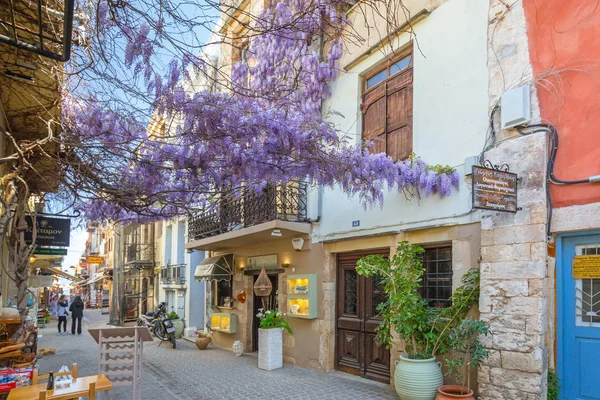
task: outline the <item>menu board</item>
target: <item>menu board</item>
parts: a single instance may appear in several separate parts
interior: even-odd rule
[[[472,173],[473,195],[473,206],[474,208],[517,213],[517,174],[476,166],[472,166]]]

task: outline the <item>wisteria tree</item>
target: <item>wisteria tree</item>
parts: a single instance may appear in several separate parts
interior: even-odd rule
[[[369,143],[356,143],[353,137],[335,129],[321,108],[339,71],[338,63],[348,42],[364,40],[355,33],[345,13],[353,2],[345,0],[285,0],[269,2],[255,13],[227,1],[205,0],[182,2],[175,0],[78,0],[73,57],[59,72],[61,102],[60,134],[52,136],[25,155],[18,147],[13,155],[4,159],[5,164],[31,157],[53,158],[61,170],[59,191],[44,196],[60,198],[66,206],[82,210],[90,221],[149,221],[190,214],[213,205],[222,194],[234,192],[242,186],[260,192],[266,185],[301,180],[313,185],[338,186],[367,206],[382,204],[386,190],[401,190],[410,196],[449,195],[458,185],[458,176],[450,167],[430,166],[417,157],[395,162],[384,154],[373,154]],[[383,35],[391,35],[410,17],[401,0],[368,0],[356,5],[384,15],[389,22]],[[228,66],[218,54],[226,47],[247,54]],[[234,38],[220,29],[225,19],[234,21],[243,28]],[[49,141],[61,151],[49,152],[44,150]],[[21,185],[17,179],[10,179],[11,185]],[[35,169],[34,163],[29,163],[27,169]],[[16,166],[11,172],[19,176]]]

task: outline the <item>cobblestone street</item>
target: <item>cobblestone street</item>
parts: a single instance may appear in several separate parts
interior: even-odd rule
[[[257,358],[251,354],[237,358],[232,352],[214,348],[199,352],[194,344],[182,339],[178,341],[176,350],[165,344],[158,348],[158,341],[144,345],[143,398],[148,399],[292,399],[397,399],[395,392],[388,386],[341,373],[324,374],[291,366],[269,372],[257,369]],[[81,376],[97,374],[97,346],[86,329],[104,326],[108,319],[108,315],[101,315],[99,310],[86,310],[83,335],[67,336],[58,336],[55,321],[40,330],[41,337],[38,348],[56,347],[56,354],[42,357],[38,363],[41,372],[46,373],[51,370],[57,370],[63,365],[69,365],[74,362],[78,363]],[[120,387],[109,392],[109,399],[126,399],[131,398],[129,387]]]

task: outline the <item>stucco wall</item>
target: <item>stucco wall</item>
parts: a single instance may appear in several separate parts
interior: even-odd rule
[[[326,293],[330,279],[324,271],[324,253],[320,244],[305,243],[302,252],[295,252],[290,239],[273,239],[254,246],[239,247],[222,251],[218,254],[234,253],[236,269],[233,280],[233,294],[234,298],[242,289],[247,295],[247,301],[243,304],[235,302],[232,310],[219,308],[219,312],[229,312],[237,315],[237,332],[233,334],[214,332],[214,344],[220,347],[231,349],[234,341],[239,339],[244,345],[245,351],[251,351],[252,337],[253,303],[255,299],[253,291],[253,276],[245,275],[244,270],[248,257],[277,254],[279,264],[286,263],[291,264],[284,272],[278,275],[278,294],[279,310],[287,313],[287,294],[286,279],[287,275],[312,273],[317,274],[317,286],[318,314],[317,318],[311,320],[288,317],[287,321],[292,329],[294,335],[284,334],[284,342],[283,351],[285,363],[322,371],[326,369],[321,352],[322,345],[330,338],[322,335],[323,324],[328,322],[328,302]]]
[[[562,0],[549,0],[541,1],[527,0],[523,2],[526,17],[531,61],[537,85],[542,119],[556,126],[560,138],[559,149],[554,170],[557,177],[563,180],[577,180],[600,174],[600,167],[597,162],[600,157],[600,136],[597,132],[600,119],[598,93],[600,86],[600,70],[597,65],[600,58],[600,11],[597,2],[591,1],[570,2]],[[591,203],[600,201],[600,182],[573,186],[551,185],[554,206],[559,207]]]
[[[462,175],[465,158],[480,153],[488,126],[487,109],[488,75],[486,66],[487,58],[487,3],[477,0],[452,0],[444,3],[414,25],[416,39],[407,34],[402,34],[394,43],[394,49],[401,49],[414,42],[414,105],[413,130],[414,152],[427,162],[433,164],[441,163],[455,167]],[[470,210],[470,195],[467,184],[462,180],[460,192],[442,200],[437,197],[406,201],[404,195],[394,190],[386,195],[383,207],[364,210],[356,197],[351,199],[338,190],[325,190],[323,202],[323,217],[316,240],[328,240],[359,233],[363,234],[384,233],[394,226],[403,225],[427,226],[433,220],[452,215],[461,215]],[[378,50],[343,74],[332,84],[333,94],[325,106],[325,110],[339,112],[343,116],[333,115],[329,118],[342,132],[355,140],[359,140],[361,135],[360,104],[360,90],[361,74],[387,59],[385,53]],[[471,222],[469,217],[447,221],[451,223]],[[360,220],[360,227],[352,229],[353,220]]]

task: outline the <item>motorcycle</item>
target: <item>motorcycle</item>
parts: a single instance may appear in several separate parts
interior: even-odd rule
[[[161,344],[165,341],[170,341],[174,349],[176,348],[175,329],[171,320],[166,315],[166,303],[162,302],[161,301],[156,312],[144,314],[138,319],[137,324],[139,326],[146,326],[157,338],[161,340]]]

